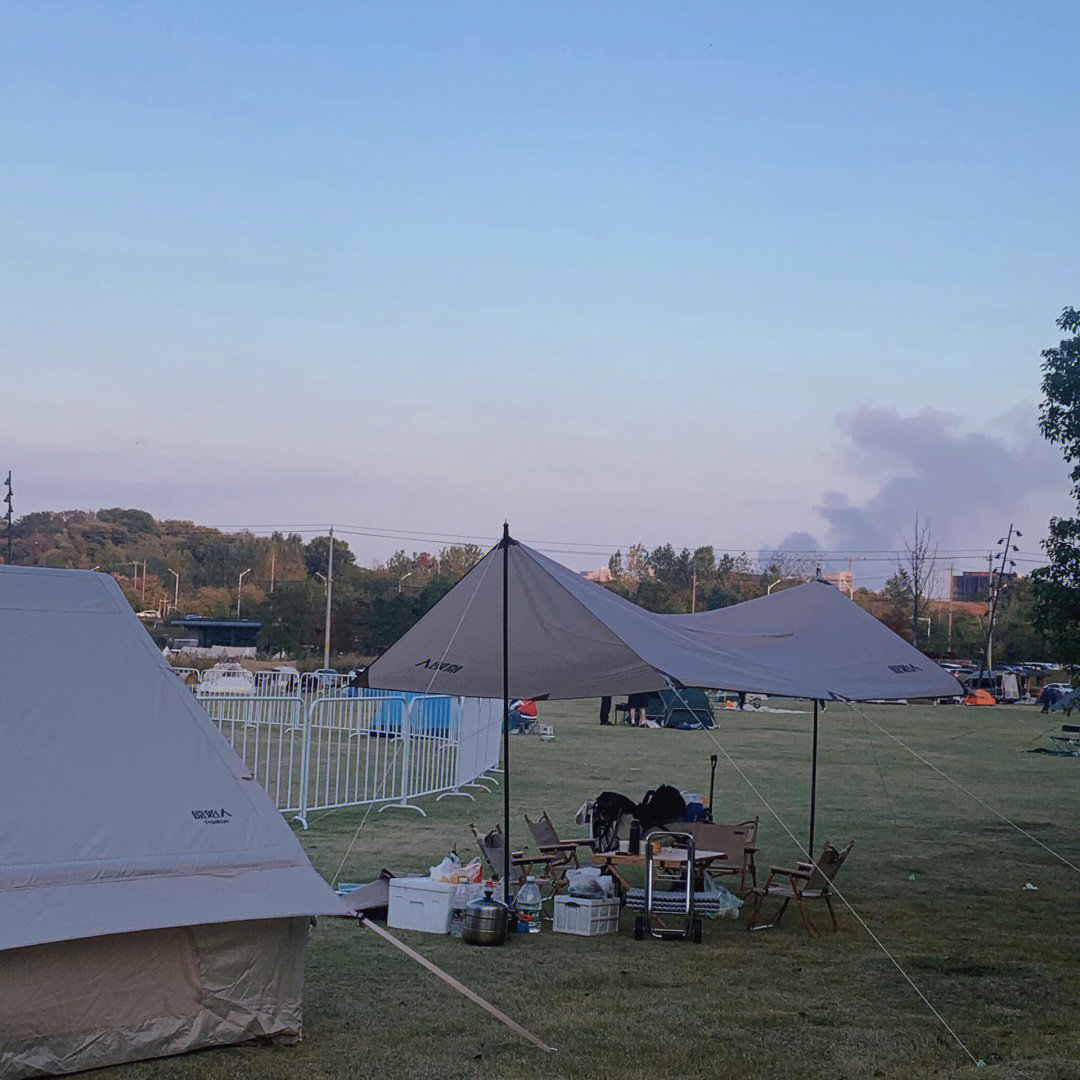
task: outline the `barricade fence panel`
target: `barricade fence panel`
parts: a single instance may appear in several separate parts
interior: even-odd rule
[[[198,699],[215,725],[283,813],[293,813],[304,825],[309,812],[371,804],[411,805],[409,800],[457,789],[499,763],[501,705],[494,701],[364,690],[310,698],[279,693],[200,695]]]
[[[289,671],[257,671],[253,673],[257,695],[270,695],[279,694],[289,696],[299,696],[301,691],[300,682],[300,673]]]
[[[303,813],[303,765],[306,725],[304,703],[299,697],[271,696],[201,695],[197,699],[221,733],[281,811]]]
[[[401,800],[406,797],[401,730],[407,723],[407,702],[400,698],[339,697],[318,697],[309,707],[305,811]]]

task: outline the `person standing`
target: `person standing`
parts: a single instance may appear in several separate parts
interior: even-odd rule
[[[645,727],[647,705],[650,693],[637,693],[628,696],[628,721],[631,726]]]
[[[599,724],[603,726],[611,726],[610,718],[610,714],[612,706],[612,696],[603,696],[600,700]]]

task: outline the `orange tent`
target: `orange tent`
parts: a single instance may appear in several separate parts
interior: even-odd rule
[[[985,689],[977,689],[963,699],[963,705],[980,706],[992,706],[996,704],[995,700],[991,694]]]

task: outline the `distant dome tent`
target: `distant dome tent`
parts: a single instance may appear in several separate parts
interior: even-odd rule
[[[304,958],[310,915],[348,912],[315,872],[290,828],[153,644],[112,578],[91,572],[0,566],[0,907],[0,1075],[14,1077],[63,1073],[262,1037],[299,1035]]]

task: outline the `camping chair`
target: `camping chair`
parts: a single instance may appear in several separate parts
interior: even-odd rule
[[[748,872],[754,889],[757,885],[756,878],[755,856],[757,848],[757,838],[759,822],[759,817],[737,823],[737,827],[744,829],[746,833],[746,838],[744,862],[745,867],[740,888],[745,892],[745,877]]]
[[[516,888],[523,884],[530,875],[539,887],[550,886],[553,894],[562,891],[566,884],[564,863],[560,854],[542,854],[531,857],[520,850],[511,852],[511,867],[510,882]],[[500,824],[486,834],[481,834],[474,824],[470,826],[483,859],[490,870],[493,878],[501,881],[504,876],[504,846],[503,833]]]
[[[736,895],[743,899],[748,892],[746,881],[748,873],[755,886],[753,864],[754,844],[756,840],[756,821],[736,825],[702,822],[691,823],[679,827],[684,831],[693,835],[698,849],[725,852],[725,860],[711,862],[705,872],[713,878],[731,875],[740,875],[740,883]]]
[[[525,820],[538,849],[543,854],[559,855],[562,861],[552,865],[559,868],[579,867],[577,849],[584,846],[591,853],[593,849],[593,841],[587,838],[563,841],[559,837],[545,809],[535,823],[525,814]]]
[[[753,930],[765,898],[770,896],[780,898],[782,902],[771,925],[778,925],[790,901],[795,900],[804,928],[809,936],[821,934],[806,914],[805,901],[824,900],[830,914],[834,933],[839,929],[830,898],[831,883],[854,845],[852,840],[842,852],[826,842],[816,863],[799,862],[797,870],[773,866],[763,889],[755,889],[755,905],[748,924],[748,930]]]

